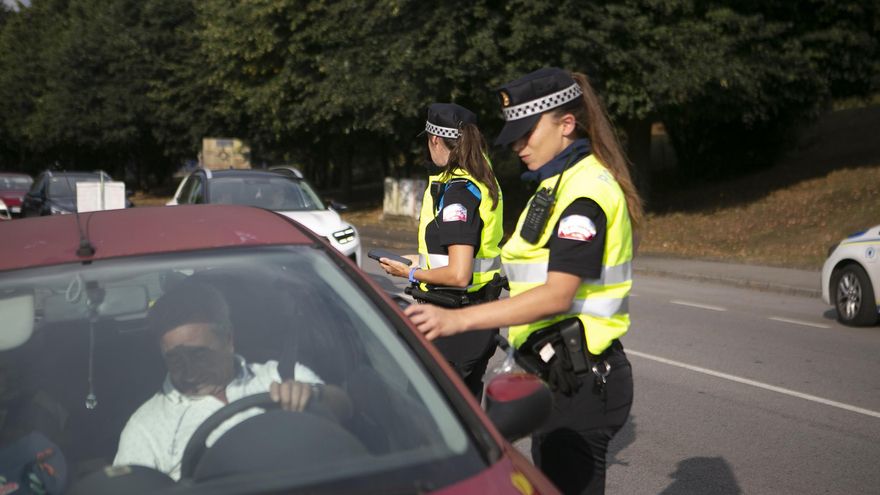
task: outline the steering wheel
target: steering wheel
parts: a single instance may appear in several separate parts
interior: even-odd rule
[[[181,479],[193,478],[197,466],[207,450],[206,442],[209,435],[224,422],[239,413],[255,407],[267,409],[280,409],[280,404],[272,400],[271,395],[267,392],[248,396],[225,405],[210,416],[199,426],[187,442],[181,461]],[[335,422],[336,418],[325,405],[315,400],[311,400],[307,403],[305,411],[299,412],[290,412],[294,414],[309,413]]]

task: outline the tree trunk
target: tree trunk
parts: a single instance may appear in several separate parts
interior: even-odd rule
[[[647,199],[650,194],[650,180],[652,167],[651,158],[652,122],[648,119],[634,119],[624,122],[624,130],[626,134],[626,147],[627,155],[632,164],[633,180],[642,198]]]

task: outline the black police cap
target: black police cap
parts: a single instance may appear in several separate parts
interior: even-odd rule
[[[508,145],[530,132],[538,122],[542,113],[565,104],[581,96],[582,92],[581,88],[567,71],[553,67],[539,69],[505,85],[498,89],[504,117],[506,122],[495,142],[499,146]]]
[[[468,109],[453,103],[434,103],[429,106],[425,130],[425,132],[442,137],[456,139],[460,136],[460,130],[463,125],[468,124],[477,124],[477,116]]]

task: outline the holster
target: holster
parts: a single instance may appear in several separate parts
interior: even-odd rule
[[[542,351],[549,345],[553,352],[566,352],[572,365],[573,371],[578,375],[582,375],[590,371],[591,365],[588,359],[584,337],[584,330],[579,318],[568,318],[536,331],[529,335],[527,339],[518,349],[517,356],[520,366],[537,370],[537,374],[545,379],[549,371],[549,363],[552,358],[545,361],[542,357]]]
[[[428,290],[422,290],[419,285],[414,284],[405,288],[405,293],[412,296],[417,302],[428,303],[447,308],[457,308],[492,301],[499,298],[502,290],[509,287],[507,279],[496,273],[491,281],[479,290],[474,292],[468,292],[463,288],[453,287],[427,286]]]

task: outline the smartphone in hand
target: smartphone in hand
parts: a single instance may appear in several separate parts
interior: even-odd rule
[[[396,254],[390,251],[382,249],[371,249],[368,253],[368,257],[378,261],[382,258],[387,258],[391,260],[397,261],[404,264],[408,266],[412,264],[412,261],[409,259]]]

